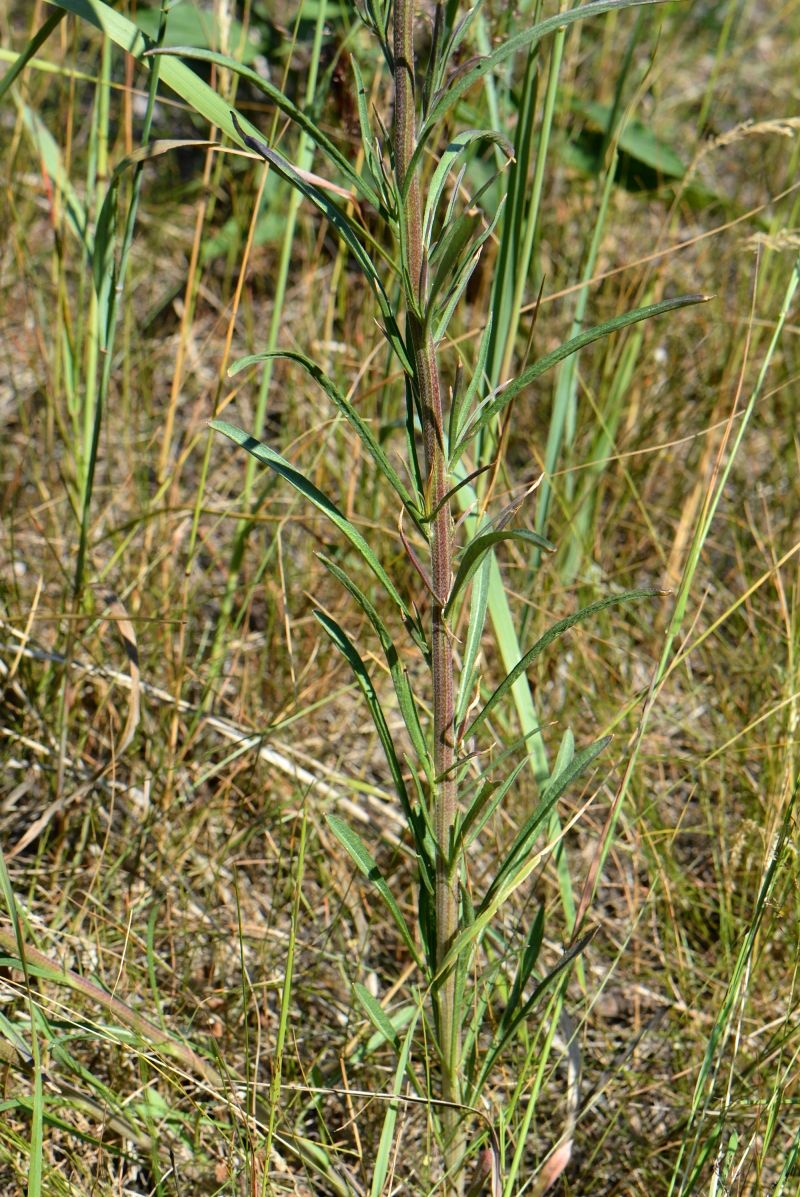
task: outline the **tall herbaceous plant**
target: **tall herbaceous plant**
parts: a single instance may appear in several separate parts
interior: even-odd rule
[[[293,166],[238,114],[229,114],[236,133],[324,215],[372,289],[377,326],[404,381],[406,427],[386,443],[365,405],[354,406],[319,364],[299,351],[270,350],[238,362],[233,372],[281,355],[309,372],[374,462],[412,566],[392,574],[377,548],[302,471],[246,430],[216,419],[211,426],[275,472],[323,514],[375,578],[368,594],[347,570],[347,555],[322,561],[372,626],[375,643],[359,647],[329,614],[315,611],[321,626],[350,665],[376,729],[405,821],[418,886],[417,925],[412,925],[368,845],[343,818],[330,814],[330,828],[384,904],[417,971],[406,998],[417,1013],[401,1025],[363,988],[356,994],[376,1029],[396,1051],[395,1093],[412,1094],[429,1105],[442,1153],[441,1193],[510,1191],[522,1157],[503,1162],[494,1129],[481,1120],[481,1098],[500,1059],[512,1052],[536,1002],[564,978],[581,949],[585,908],[571,914],[572,944],[548,976],[537,971],[544,916],[535,918],[512,975],[480,969],[504,906],[561,837],[557,800],[606,746],[606,738],[578,750],[568,733],[550,770],[537,727],[524,727],[514,770],[485,772],[492,712],[508,699],[532,662],[575,624],[607,606],[654,594],[647,590],[608,595],[548,628],[495,686],[480,672],[480,648],[490,615],[495,635],[507,609],[497,591],[496,547],[511,539],[535,554],[552,548],[543,533],[513,528],[516,507],[493,510],[489,480],[498,467],[499,431],[514,399],[540,376],[587,345],[636,322],[701,300],[690,295],[631,311],[579,334],[510,377],[521,302],[530,302],[531,198],[528,185],[537,89],[527,88],[513,144],[499,128],[463,128],[462,111],[471,92],[492,86],[497,71],[519,68],[529,80],[547,38],[560,50],[566,30],[576,21],[632,5],[632,0],[603,0],[541,20],[538,4],[526,28],[491,49],[480,4],[468,9],[451,2],[417,16],[412,0],[368,0],[360,15],[394,91],[392,111],[373,112],[355,57],[351,85],[357,102],[362,152],[358,170],[316,122],[270,85],[269,94],[326,156],[330,180]],[[518,829],[489,881],[470,877],[470,851],[530,757],[536,757],[539,803]],[[445,377],[439,353],[488,239],[500,239],[497,270],[478,345]],[[400,737],[392,732],[366,661],[377,644],[385,657],[404,727]],[[390,1104],[372,1179],[372,1193],[380,1193],[388,1173],[397,1106]],[[470,159],[477,154],[494,164],[489,178],[473,193],[468,186]],[[406,669],[409,651],[417,653],[425,669]],[[415,42],[423,29],[426,53],[416,60]],[[564,1163],[553,1157],[549,1178]]]

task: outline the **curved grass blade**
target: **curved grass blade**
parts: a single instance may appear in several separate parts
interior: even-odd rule
[[[411,612],[373,552],[361,534],[328,497],[280,455],[266,445],[237,427],[221,420],[211,420],[209,426],[214,430],[220,432],[282,477],[319,510],[344,534],[382,584],[399,609],[408,626],[414,626],[415,620]]]
[[[358,835],[344,821],[330,812],[326,817],[329,827],[364,877],[371,882],[382,898],[406,946],[419,967],[423,967],[414,941],[406,921],[373,857]]]
[[[264,94],[307,135],[338,169],[360,196],[378,210],[383,212],[383,204],[377,192],[353,168],[352,164],[336,145],[310,116],[297,106],[281,91],[251,68],[224,54],[207,49],[189,46],[169,46],[146,52],[148,57],[168,57],[197,60],[214,64],[234,73],[251,83]]]
[[[305,354],[295,351],[281,349],[250,355],[239,360],[230,367],[228,374],[233,376],[250,366],[277,358],[292,360],[300,364],[319,385],[354,429],[381,472],[393,488],[418,528],[424,535],[424,526],[421,520],[421,511],[403,482],[390,463],[384,451],[368,425],[321,367]]]
[[[413,374],[410,360],[388,296],[373,262],[366,250],[356,227],[350,219],[328,196],[324,190],[299,173],[295,167],[258,137],[247,133],[236,113],[232,111],[231,118],[237,134],[244,143],[273,167],[281,177],[308,199],[320,210],[350,250],[375,294],[385,324],[384,331],[404,369]]]
[[[525,530],[502,530],[485,533],[478,536],[468,544],[463,554],[444,612],[445,618],[449,615],[460,592],[467,584],[479,567],[486,553],[498,543],[505,540],[513,540],[535,545],[548,551],[555,551],[555,546],[541,534]]]
[[[390,672],[401,713],[419,762],[431,780],[433,776],[433,765],[420,722],[417,707],[406,672],[401,663],[395,646],[385,625],[374,606],[360,589],[338,565],[322,554],[316,554],[324,566],[349,592],[364,612],[372,625],[380,641]]]
[[[479,907],[481,911],[490,903],[507,878],[520,868],[532,846],[542,822],[548,817],[556,802],[566,790],[611,742],[612,737],[608,735],[596,741],[575,755],[560,773],[556,775],[548,785],[536,809],[522,827],[518,833]]]
[[[653,588],[625,592],[619,595],[613,595],[597,601],[553,625],[518,662],[493,693],[483,708],[470,725],[464,736],[470,737],[485,720],[497,704],[529,666],[552,642],[572,627],[610,606],[643,598],[658,596],[663,592]]]
[[[450,172],[459,158],[471,146],[483,140],[498,145],[509,160],[513,159],[513,146],[503,134],[491,129],[466,129],[456,135],[443,153],[428,188],[423,223],[426,244],[431,244],[436,211]]]
[[[313,615],[348,662],[365,699],[373,719],[396,790],[407,821],[413,832],[418,846],[424,845],[425,824],[421,814],[412,807],[393,740],[379,700],[363,660],[347,634],[337,622],[320,610],[314,610]]]
[[[702,294],[688,294],[674,299],[632,310],[585,331],[570,339],[553,351],[540,359],[514,379],[500,386],[484,400],[477,410],[474,418],[461,437],[452,455],[453,464],[460,457],[469,441],[515,398],[517,394],[539,376],[566,358],[593,342],[638,322],[691,305],[707,302],[712,297]]]

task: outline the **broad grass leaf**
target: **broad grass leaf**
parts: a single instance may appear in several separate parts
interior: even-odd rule
[[[530,665],[545,649],[566,631],[610,606],[659,595],[661,591],[651,588],[647,588],[610,596],[596,601],[553,625],[518,662],[496,689],[469,727],[465,734],[467,738],[473,735],[491,713],[493,709]]]
[[[390,889],[371,854],[363,842],[350,826],[334,814],[327,814],[326,820],[332,832],[342,845],[363,876],[372,884],[383,900],[403,940],[416,963],[422,967],[417,949],[407,923]]]
[[[411,612],[368,544],[352,523],[344,516],[330,499],[284,458],[266,445],[237,427],[221,420],[212,420],[209,426],[224,435],[282,477],[329,519],[346,537],[382,584],[399,609],[403,617],[410,625],[415,622]]]

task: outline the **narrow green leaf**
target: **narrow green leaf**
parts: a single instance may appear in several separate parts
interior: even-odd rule
[[[370,1021],[376,1029],[383,1037],[385,1041],[397,1050],[399,1046],[399,1038],[396,1030],[382,1006],[363,984],[356,982],[354,986],[354,993],[364,1009]]]
[[[237,135],[244,143],[272,166],[282,177],[315,205],[325,216],[352,253],[374,293],[384,320],[384,332],[405,370],[412,371],[411,363],[389,299],[373,262],[365,248],[356,225],[330,198],[326,191],[314,183],[305,175],[301,175],[295,167],[258,137],[247,132],[244,127],[245,123],[232,111],[231,116]]]
[[[610,606],[643,598],[653,597],[660,594],[660,590],[648,588],[610,596],[595,602],[553,625],[518,662],[493,693],[483,708],[470,725],[464,737],[469,738],[485,720],[497,704],[536,658],[555,640],[572,627]]]
[[[350,593],[365,613],[379,638],[392,678],[401,713],[419,762],[431,777],[433,773],[433,767],[425,737],[421,727],[416,703],[405,671],[400,660],[399,655],[386,627],[374,606],[360,589],[338,565],[322,554],[317,555],[328,570]]]
[[[541,904],[530,930],[523,950],[520,957],[510,993],[498,1025],[498,1038],[502,1038],[511,1023],[520,1005],[523,993],[538,958],[542,946],[544,930],[544,906]]]
[[[690,294],[630,311],[594,327],[572,338],[550,353],[539,359],[515,379],[503,384],[485,399],[476,411],[476,416],[470,423],[461,437],[452,455],[453,462],[458,460],[470,440],[522,390],[538,377],[566,358],[593,342],[638,322],[691,305],[707,302],[710,296],[699,294]]]
[[[296,351],[279,349],[247,356],[239,360],[230,367],[228,372],[232,377],[250,366],[277,358],[288,359],[299,363],[319,385],[354,429],[381,472],[393,488],[418,528],[423,529],[419,507],[391,464],[369,426],[361,417],[358,412],[339,390],[333,381],[321,367],[305,354]]]
[[[371,1197],[382,1197],[391,1162],[392,1147],[398,1112],[398,1103],[390,1102],[387,1107],[375,1161],[370,1192]],[[399,1097],[404,1085],[417,1020],[416,1017],[408,1028],[398,1060],[393,1083],[393,1093]]]
[[[370,881],[382,898],[404,942],[418,966],[423,967],[416,946],[405,919],[374,859],[358,835],[342,820],[334,814],[327,814],[326,820],[331,830],[347,852],[363,876]]]
[[[535,545],[548,551],[554,551],[555,547],[549,540],[537,533],[525,530],[500,530],[482,534],[473,539],[465,548],[458,569],[445,609],[445,618],[449,615],[460,592],[470,580],[488,551],[501,541],[512,540]]]
[[[382,584],[399,609],[406,621],[411,625],[415,622],[411,612],[362,535],[339,510],[330,499],[285,459],[266,445],[235,426],[221,420],[212,420],[210,427],[226,436],[236,444],[245,449],[258,460],[272,469],[287,481],[331,521],[347,538]]]
[[[480,906],[481,911],[488,905],[505,881],[524,861],[538,835],[540,826],[550,814],[558,800],[569,787],[607,747],[613,737],[605,736],[594,742],[570,759],[569,763],[549,782],[536,808],[520,829],[498,870]]]
[[[191,59],[211,63],[234,73],[252,84],[265,95],[300,128],[301,128],[337,168],[356,191],[379,211],[383,206],[379,196],[363,177],[354,170],[351,162],[311,117],[294,103],[283,92],[254,70],[231,57],[211,50],[190,46],[167,46],[148,52],[148,57],[158,56],[162,58]]]
[[[547,798],[541,801],[517,837],[480,905],[473,923],[458,934],[438,969],[438,975],[443,976],[469,945],[485,931],[499,910],[551,850],[552,845],[548,843],[534,853],[531,849],[539,828],[551,814],[559,797],[584,768],[606,747],[612,737],[604,737],[579,754],[562,777],[549,787]]]
[[[514,784],[526,763],[523,758],[500,784],[486,780],[481,787],[476,797],[469,806],[458,832],[457,843],[457,852],[465,851],[478,835]]]
[[[88,244],[88,216],[83,203],[72,184],[65,166],[59,145],[37,113],[27,105],[18,102],[18,107],[25,128],[40,158],[43,170],[52,181],[63,198],[69,223],[77,237],[91,253],[91,248]]]
[[[381,201],[382,207],[390,220],[392,216],[393,197],[389,197],[388,190],[385,186],[379,158],[375,148],[375,144],[370,124],[366,98],[367,93],[356,57],[352,54],[350,60],[353,71],[361,138],[366,163]]]
[[[428,187],[423,222],[426,244],[432,241],[437,208],[449,174],[462,154],[471,146],[485,140],[498,145],[509,160],[513,158],[513,146],[503,134],[489,129],[467,129],[459,132],[453,139],[442,154],[441,158]]]
[[[479,1092],[491,1072],[498,1057],[519,1026],[528,1019],[533,1008],[575,959],[581,955],[597,933],[597,928],[593,928],[565,951],[555,965],[535,987],[529,998],[518,1007],[515,1015],[503,1025],[499,1026],[495,1039],[488,1051],[483,1063],[479,1080],[475,1091]]]
[[[177,59],[167,57],[160,65],[160,79],[198,113],[233,138],[235,133],[227,103],[187,65]],[[145,51],[158,47],[131,21],[102,0],[57,0],[59,7],[90,23],[103,32],[127,54],[142,62],[145,67],[152,69],[144,55]]]
[[[476,395],[486,376],[486,364],[492,337],[492,330],[493,314],[491,310],[480,341],[477,360],[467,388],[455,400],[450,410],[448,433],[448,446],[452,447],[458,443],[461,434],[462,414],[465,410],[469,410]],[[449,463],[451,467],[455,465],[455,458]]]
[[[314,616],[348,662],[365,699],[373,719],[396,790],[408,822],[415,830],[419,830],[419,819],[411,806],[393,740],[379,700],[363,660],[347,634],[336,621],[322,611],[314,610]]]
[[[5,72],[0,82],[0,102],[8,90],[34,56],[54,31],[65,15],[63,11],[57,10],[48,15],[41,27],[29,41],[13,63]]]

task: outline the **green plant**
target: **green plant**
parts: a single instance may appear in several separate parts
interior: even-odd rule
[[[541,925],[535,922],[499,1022],[491,1026],[492,986],[469,985],[473,962],[502,907],[556,843],[536,848],[563,792],[604,749],[606,738],[576,753],[569,741],[543,786],[539,806],[519,830],[484,894],[475,900],[468,874],[469,847],[507,792],[515,774],[501,782],[470,776],[474,738],[535,658],[572,626],[610,605],[653,595],[657,590],[632,591],[603,598],[550,628],[494,688],[473,667],[486,615],[485,585],[467,613],[465,600],[469,583],[484,573],[496,546],[507,539],[548,551],[552,546],[542,534],[508,528],[513,510],[487,517],[459,547],[454,529],[453,504],[483,472],[497,464],[498,423],[517,395],[543,373],[595,341],[632,324],[703,300],[695,294],[636,309],[576,335],[508,380],[487,387],[487,354],[497,343],[490,314],[470,382],[457,370],[448,400],[439,350],[487,240],[502,217],[502,198],[492,213],[480,208],[484,194],[504,185],[513,151],[498,129],[450,132],[448,119],[469,89],[513,56],[579,20],[629,5],[628,0],[603,0],[540,22],[511,38],[486,56],[461,68],[455,64],[476,13],[472,10],[459,20],[457,5],[437,6],[422,87],[415,66],[414,8],[410,0],[397,0],[391,11],[371,3],[363,14],[390,69],[394,90],[394,131],[390,150],[372,133],[360,73],[354,68],[366,172],[346,177],[359,196],[377,210],[391,234],[394,250],[388,283],[365,228],[337,204],[318,179],[294,167],[230,114],[240,138],[322,211],[344,242],[373,289],[387,342],[404,373],[406,390],[405,483],[364,419],[320,367],[305,355],[272,350],[237,362],[234,372],[279,356],[290,357],[309,372],[351,427],[376,465],[379,477],[424,548],[425,563],[404,534],[403,540],[421,585],[413,600],[406,597],[358,530],[304,474],[257,438],[218,418],[211,425],[281,476],[333,523],[370,568],[430,671],[431,727],[426,735],[420,712],[428,696],[414,694],[391,631],[371,600],[341,566],[323,557],[325,565],[353,596],[381,642],[414,758],[410,772],[403,767],[404,746],[393,737],[361,652],[340,625],[322,610],[315,613],[333,643],[348,661],[372,715],[406,821],[418,870],[420,947],[369,848],[345,822],[330,815],[329,824],[357,867],[380,893],[433,1001],[428,1030],[441,1073],[441,1128],[447,1193],[463,1193],[467,1142],[466,1112],[477,1104],[493,1064],[510,1043],[535,1004],[579,953],[577,946],[526,996],[541,942]],[[483,186],[463,201],[461,181],[466,162],[479,145],[495,146],[499,160]],[[457,686],[457,629],[465,626],[470,652]],[[417,1089],[413,1055],[398,1046],[399,1057]],[[514,309],[521,305],[526,272],[513,277]],[[503,363],[507,366],[514,346],[507,319]],[[386,1030],[371,1004],[364,1003],[378,1030]],[[380,1192],[384,1177],[377,1171],[372,1191]],[[323,149],[329,148],[318,131],[311,134]],[[477,700],[478,714],[466,714]]]

